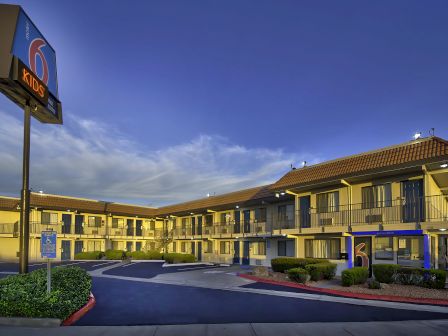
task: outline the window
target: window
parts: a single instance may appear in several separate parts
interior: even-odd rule
[[[255,209],[255,220],[258,222],[266,222],[267,216],[267,212],[266,208],[259,208]]]
[[[101,251],[101,242],[99,241],[88,241],[88,250],[89,252],[96,251]]]
[[[335,212],[339,211],[339,191],[334,191],[336,192],[332,192],[317,194],[317,212],[320,213],[324,213]]]
[[[150,230],[152,231],[156,230],[155,229],[156,222],[154,221],[150,221]]]
[[[230,242],[228,241],[221,241],[220,244],[220,254],[230,254]]]
[[[375,240],[375,258],[378,260],[392,260],[394,259],[393,248],[393,237],[376,237]]]
[[[208,253],[213,253],[213,243],[212,241],[209,241],[205,242],[205,251],[203,252]]]
[[[294,224],[294,205],[290,204],[286,205],[282,205],[278,206],[278,221],[282,224],[283,224],[282,228],[292,227]]]
[[[140,242],[136,242],[136,251],[141,251],[142,245],[142,243]]]
[[[367,209],[383,207],[388,207],[392,206],[392,202],[391,185],[390,183],[386,184],[366,187],[362,187],[362,208]]]
[[[397,260],[398,264],[405,266],[418,267],[422,267],[424,258],[423,245],[423,237],[419,236],[411,237],[413,236],[399,236],[398,239],[398,243]]]
[[[294,241],[292,240],[284,240],[282,241],[278,241],[278,256],[294,257],[295,256]]]
[[[318,258],[339,259],[340,257],[340,239],[318,239],[314,240],[310,239],[305,239],[305,258]]]
[[[42,212],[41,217],[41,223],[44,224],[57,224],[58,222],[58,214],[56,213]]]
[[[101,225],[101,217],[97,216],[89,216],[88,219],[88,226],[91,227],[100,227]]]
[[[208,226],[212,226],[213,224],[213,215],[211,214],[207,215],[205,217],[205,225]]]
[[[264,242],[257,242],[253,244],[254,250],[253,254],[256,255],[266,255],[266,243]]]
[[[181,252],[184,253],[186,252],[186,243],[185,242],[181,242]]]
[[[112,221],[112,228],[123,228],[124,226],[124,219],[120,218],[113,218]]]
[[[220,224],[228,224],[230,221],[231,216],[230,213],[226,212],[227,213],[221,213],[220,216]]]
[[[133,246],[133,242],[126,242],[126,251],[131,252],[132,252]]]

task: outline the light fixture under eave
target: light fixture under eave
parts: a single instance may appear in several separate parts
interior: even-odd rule
[[[237,206],[234,208],[239,209],[240,208],[239,205],[235,205]]]
[[[275,193],[275,197],[278,198],[280,197],[280,194],[279,193]]]
[[[438,230],[443,232],[447,230],[446,228],[441,228]]]
[[[440,167],[443,168],[447,168],[448,167],[448,163],[443,163],[445,164],[441,164]]]
[[[287,193],[284,192],[281,192],[280,195],[283,196]]]

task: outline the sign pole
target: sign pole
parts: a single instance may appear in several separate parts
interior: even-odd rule
[[[50,293],[51,291],[51,260],[49,257],[47,260],[47,292]]]
[[[24,131],[23,154],[22,188],[21,194],[20,231],[20,244],[19,273],[21,274],[28,273],[29,240],[29,223],[30,201],[29,178],[30,150],[30,132],[31,114],[29,101],[27,101],[24,110]]]

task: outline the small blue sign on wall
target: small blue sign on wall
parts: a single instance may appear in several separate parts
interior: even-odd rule
[[[54,231],[42,231],[41,234],[41,257],[44,258],[56,258],[56,247],[57,233]]]

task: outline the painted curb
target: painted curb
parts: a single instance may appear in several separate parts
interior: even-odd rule
[[[170,264],[165,262],[162,266],[163,267],[170,267],[187,266],[194,266],[201,265],[212,266],[216,264],[206,262],[202,262],[188,263],[178,263]]]
[[[61,325],[64,326],[68,326],[72,325],[77,321],[95,306],[96,302],[96,300],[92,292],[90,295],[88,302],[82,307],[77,311],[75,312],[65,320],[63,321]]]
[[[326,294],[330,294],[345,297],[368,300],[389,301],[395,302],[410,303],[422,304],[439,305],[448,306],[448,300],[435,299],[423,298],[413,298],[396,296],[386,295],[380,295],[357,293],[353,293],[341,291],[330,289],[313,287],[305,285],[293,283],[262,278],[251,275],[245,274],[238,274],[240,277],[259,282],[282,286],[286,287],[297,288],[306,290]]]

